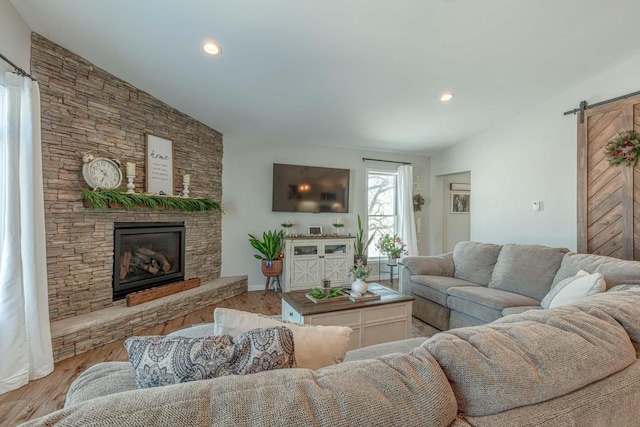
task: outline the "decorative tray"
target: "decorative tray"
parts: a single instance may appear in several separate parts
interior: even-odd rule
[[[372,300],[377,300],[381,298],[381,296],[370,292],[368,292],[359,297],[349,294],[349,299],[354,302],[358,302]]]
[[[315,303],[323,303],[335,301],[345,300],[350,298],[350,293],[344,289],[342,289],[342,293],[336,296],[325,298],[317,298],[313,296],[312,296],[310,292],[305,294],[306,297],[310,300]]]

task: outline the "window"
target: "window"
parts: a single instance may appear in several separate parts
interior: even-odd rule
[[[368,249],[368,253],[369,257],[380,257],[382,256],[376,247],[376,243],[381,236],[387,233],[396,234],[397,212],[397,174],[392,172],[367,171],[367,193],[368,197],[367,201],[368,213],[368,236],[375,234],[374,238]]]

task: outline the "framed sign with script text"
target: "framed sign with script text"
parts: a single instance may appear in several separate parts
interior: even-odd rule
[[[174,191],[173,172],[173,156],[172,141],[170,140],[147,134],[146,147],[146,192],[172,196]]]

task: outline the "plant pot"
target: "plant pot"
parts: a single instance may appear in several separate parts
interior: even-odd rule
[[[262,272],[264,276],[271,277],[275,277],[279,276],[282,272],[283,267],[283,263],[281,259],[275,260],[262,260]]]
[[[351,285],[351,291],[355,293],[365,294],[367,292],[368,286],[366,282],[364,280],[360,279],[356,279]]]
[[[357,264],[360,260],[364,266],[367,266],[368,259],[368,255],[364,255],[360,256],[354,256],[354,264]]]
[[[387,265],[397,265],[398,259],[399,258],[395,258],[389,257],[388,260]]]

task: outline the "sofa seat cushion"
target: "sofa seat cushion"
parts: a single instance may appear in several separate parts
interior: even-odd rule
[[[621,284],[640,284],[640,262],[636,261],[622,260],[605,256],[589,254],[582,254],[568,253],[564,257],[558,271],[553,280],[553,286],[565,279],[576,275],[580,270],[584,270],[590,273],[601,273],[607,283],[608,288]]]
[[[465,287],[455,288],[448,289],[449,296],[447,300],[447,306],[451,309],[464,313],[481,320],[488,322],[498,319],[502,316],[502,310],[508,307],[540,305],[538,300],[518,294],[496,289],[480,287]]]
[[[549,291],[555,276],[568,249],[562,248],[555,248],[538,245],[528,245],[508,244],[503,246],[493,272],[489,287],[516,293],[530,297],[540,301]]]
[[[523,313],[530,310],[540,310],[543,308],[539,305],[535,305],[537,306],[524,306],[508,307],[503,309],[502,312],[502,317],[506,316]]]
[[[493,271],[502,247],[502,245],[474,242],[459,242],[455,247],[453,251],[453,259],[455,270],[453,275],[457,278],[469,281],[483,286],[487,286],[491,279]]]
[[[464,280],[452,277],[425,275],[416,275],[411,277],[413,284],[412,289],[412,293],[416,295],[427,299],[446,307],[447,303],[448,289],[455,287],[481,287],[480,285]]]
[[[457,405],[451,386],[435,359],[424,351],[420,358],[404,354],[392,354],[373,359],[339,364],[316,371],[305,369],[276,370],[247,376],[230,376],[169,386],[135,390],[94,399],[77,404],[30,422],[31,426],[50,426],[56,424],[70,426],[98,425],[105,426],[123,425],[138,426],[158,425],[171,426],[295,426],[322,425],[335,426],[448,426],[456,419]]]
[[[603,310],[596,316],[572,305],[549,310],[531,310],[521,314],[506,317],[489,325],[456,329],[438,334],[426,341],[423,347],[435,357],[450,381],[458,402],[459,411],[470,416],[485,416],[545,401],[570,393],[624,369],[636,361],[635,351],[624,328]]]

